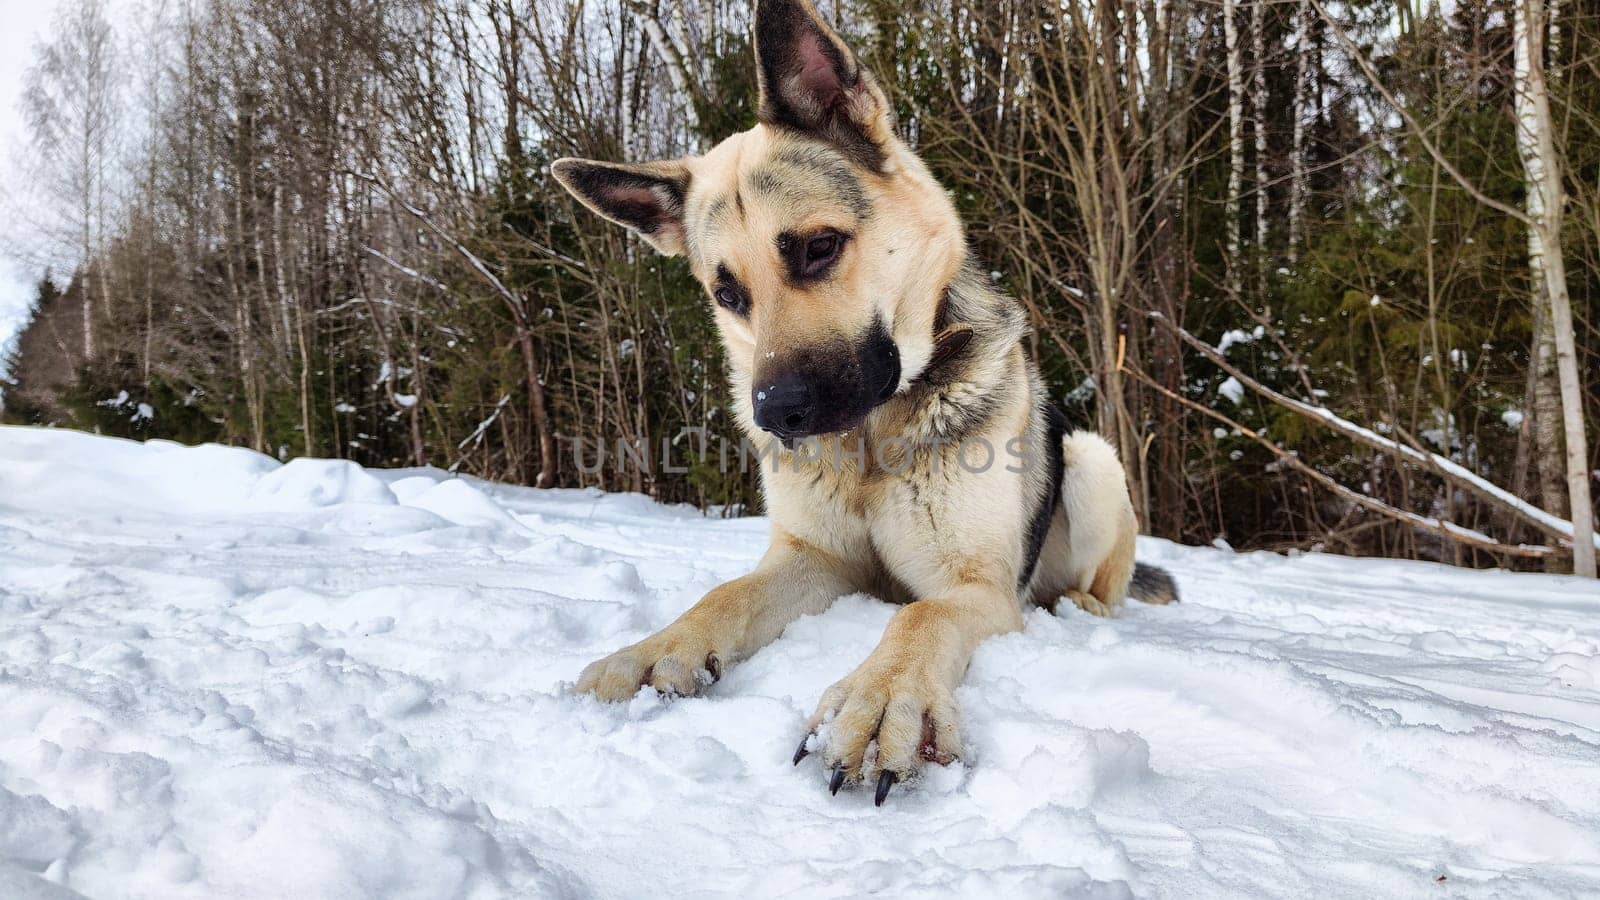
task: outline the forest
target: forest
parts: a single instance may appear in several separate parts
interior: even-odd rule
[[[1600,335],[1600,8],[1591,0],[1205,0],[841,0],[819,4],[891,95],[902,132],[953,195],[990,277],[1027,310],[1031,348],[1069,420],[1101,431],[1118,447],[1144,530],[1185,543],[1309,550],[1593,574]],[[21,95],[28,142],[8,180],[3,249],[38,272],[37,301],[5,364],[3,420],[129,437],[236,444],[278,456],[345,457],[367,465],[424,466],[526,485],[634,491],[728,515],[760,511],[759,477],[697,453],[708,437],[735,441],[709,299],[684,266],[580,209],[551,177],[558,156],[641,161],[695,154],[756,121],[749,3],[739,0],[146,0],[131,10],[99,0],[68,0],[36,47]]]

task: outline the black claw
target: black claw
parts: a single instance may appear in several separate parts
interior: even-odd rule
[[[891,771],[883,771],[880,775],[877,786],[875,796],[875,806],[882,806],[891,788],[898,780],[897,775]]]
[[[836,795],[844,782],[846,773],[842,765],[834,767],[829,784],[829,789],[831,794]]]
[[[797,766],[808,754],[807,743],[811,736],[808,733],[801,741],[793,757],[792,763]]]

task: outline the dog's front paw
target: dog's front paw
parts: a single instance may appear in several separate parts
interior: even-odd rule
[[[642,686],[649,685],[666,696],[695,696],[721,677],[722,665],[718,653],[704,640],[692,634],[676,634],[670,629],[636,644],[618,651],[587,666],[581,674],[576,687],[577,692],[590,694],[603,701],[618,702],[629,700]]]
[[[827,690],[809,724],[807,735],[794,755],[796,764],[814,749],[820,748],[831,792],[836,793],[844,783],[860,783],[870,777],[876,777],[875,803],[881,806],[893,785],[917,773],[924,762],[949,763],[961,754],[958,712],[951,692],[932,667],[876,653],[850,675]]]
[[[1109,603],[1087,592],[1070,590],[1065,593],[1066,598],[1071,600],[1077,607],[1090,614],[1099,617],[1110,618],[1116,615],[1121,605],[1120,601]]]

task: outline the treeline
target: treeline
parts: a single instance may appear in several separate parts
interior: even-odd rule
[[[1572,504],[1584,507],[1595,468],[1596,296],[1600,286],[1600,28],[1592,2],[1471,0],[1454,4],[1278,2],[940,0],[910,6],[874,0],[822,4],[891,92],[903,130],[958,200],[978,254],[1031,315],[1033,348],[1067,412],[1118,443],[1147,530],[1173,539],[1571,569]],[[69,0],[30,70],[24,104],[33,133],[20,242],[56,266],[10,359],[5,417],[127,435],[230,442],[281,455],[345,456],[372,465],[424,465],[542,486],[596,485],[736,511],[757,504],[755,477],[694,456],[701,433],[731,438],[720,355],[704,296],[683,267],[576,209],[547,173],[559,155],[638,160],[695,153],[754,121],[749,9],[744,0],[418,0],[222,0],[157,5],[115,30],[97,0]],[[1377,439],[1329,427],[1323,411]],[[682,464],[662,467],[663,441]]]

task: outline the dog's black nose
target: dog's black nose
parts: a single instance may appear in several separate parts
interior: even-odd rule
[[[772,383],[754,389],[754,417],[758,427],[781,438],[799,438],[813,434],[817,419],[817,410],[810,384],[803,378],[796,376],[786,376]]]

